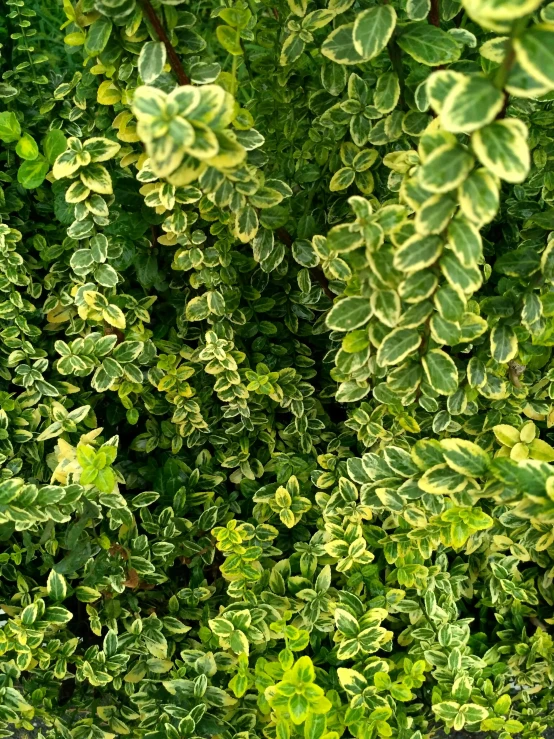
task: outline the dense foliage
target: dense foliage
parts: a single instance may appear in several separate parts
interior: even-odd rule
[[[0,738],[36,726],[48,738],[243,739],[423,739],[440,727],[535,739],[554,721],[554,446],[554,135],[554,3],[519,0],[220,0],[3,0],[0,21],[0,603]]]

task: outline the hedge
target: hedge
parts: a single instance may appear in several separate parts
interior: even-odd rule
[[[554,723],[554,358],[554,4],[533,0],[219,0],[4,0],[0,33],[0,738],[31,730],[41,739],[349,739],[431,739],[440,728],[535,739]]]

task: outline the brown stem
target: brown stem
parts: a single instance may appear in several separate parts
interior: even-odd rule
[[[319,284],[323,291],[332,302],[335,296],[330,289],[328,280],[320,266],[309,269],[311,275]],[[293,239],[286,229],[282,228],[278,228],[275,232],[277,236],[286,246],[291,247],[293,243]]]
[[[538,618],[534,617],[530,617],[530,622],[536,627],[546,632],[548,631],[547,626],[541,621]]]
[[[497,73],[495,81],[496,86],[504,93],[504,101],[502,109],[497,115],[497,119],[502,119],[506,117],[507,110],[510,100],[510,95],[503,89],[506,83],[515,60],[515,50],[510,40],[508,49],[503,63]]]
[[[286,246],[291,247],[293,242],[293,240],[291,236],[286,229],[282,228],[278,228],[275,232],[277,236]]]
[[[334,300],[335,296],[330,289],[328,281],[321,267],[318,266],[310,269],[310,274],[319,284],[326,296],[332,301]]]
[[[512,31],[508,41],[505,57],[497,72],[493,82],[497,89],[503,91],[505,96],[503,108],[498,115],[497,118],[501,119],[505,117],[509,101],[509,94],[504,90],[516,59],[516,55],[514,45],[514,41],[525,29],[528,23],[528,18],[524,17],[515,21],[512,27]]]
[[[121,343],[125,340],[125,336],[119,329],[112,326],[107,322],[103,320],[103,331],[104,335],[115,335],[117,338],[117,344]]]
[[[439,0],[431,0],[431,8],[428,17],[429,23],[437,27],[441,26],[440,25],[440,15]]]
[[[190,80],[184,71],[182,64],[162,24],[149,0],[141,0],[142,7],[147,17],[154,29],[160,41],[164,43],[166,49],[170,64],[180,84],[185,85],[190,84]]]
[[[504,95],[504,102],[503,106],[501,110],[497,115],[497,119],[503,119],[505,118],[507,114],[507,110],[510,102],[510,98],[507,92]]]

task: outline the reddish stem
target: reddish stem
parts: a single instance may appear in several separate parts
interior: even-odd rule
[[[428,16],[429,23],[437,27],[441,26],[440,25],[440,17],[439,0],[431,0],[431,9]]]
[[[181,62],[162,24],[149,0],[141,0],[142,7],[147,17],[154,29],[160,41],[165,45],[169,61],[173,71],[181,85],[185,85],[190,84],[190,80],[184,70]]]

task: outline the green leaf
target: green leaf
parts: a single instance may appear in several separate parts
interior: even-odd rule
[[[533,78],[541,82],[550,89],[554,88],[554,35],[550,25],[535,24],[514,40],[514,46],[517,60],[523,69]]]
[[[57,129],[52,129],[46,136],[43,142],[43,150],[46,158],[51,165],[56,161],[57,157],[65,151],[67,147],[67,139],[61,130]]]
[[[459,343],[461,339],[461,328],[458,322],[449,321],[442,316],[436,314],[432,316],[430,323],[431,334],[433,339],[437,344],[453,346]]]
[[[235,234],[241,242],[246,243],[252,240],[256,234],[258,229],[258,218],[255,210],[251,206],[247,206],[239,211],[236,216]]]
[[[346,297],[336,302],[329,312],[326,319],[327,326],[332,330],[343,331],[349,331],[365,324],[370,319],[372,312],[369,299],[355,296],[353,297]]]
[[[16,154],[23,159],[31,161],[37,158],[39,154],[38,146],[35,140],[27,133],[23,133],[23,134],[16,144]]]
[[[396,13],[392,5],[380,5],[363,11],[357,15],[353,30],[353,41],[356,51],[366,60],[372,59],[382,51],[390,40],[396,24]]]
[[[437,194],[424,201],[420,208],[417,210],[415,222],[417,232],[422,235],[435,234],[441,233],[446,227],[457,207],[458,203],[449,193],[445,194]]]
[[[421,337],[415,329],[398,328],[394,330],[385,337],[381,343],[377,355],[377,362],[381,367],[398,364],[415,351],[421,343]]]
[[[17,177],[18,181],[24,188],[29,190],[38,188],[44,181],[49,169],[48,161],[40,154],[37,158],[31,161],[26,161],[22,163],[18,170]]]
[[[31,626],[37,618],[38,614],[38,607],[36,603],[32,603],[27,606],[22,610],[20,615],[21,621],[24,626]]]
[[[321,52],[325,57],[338,64],[358,64],[364,62],[364,57],[359,53],[354,45],[353,36],[354,23],[342,25],[336,29],[326,38],[321,47]]]
[[[532,12],[541,5],[540,0],[465,0],[464,5],[466,11],[471,18],[484,27],[491,30],[498,30],[498,27],[505,28],[505,22],[514,20],[522,17]]]
[[[188,321],[196,321],[206,319],[210,312],[207,300],[207,294],[202,294],[204,295],[197,296],[191,299],[186,306],[186,316]]]
[[[356,249],[363,244],[364,238],[360,232],[351,228],[351,224],[342,224],[332,228],[327,235],[327,246],[331,249],[337,252],[348,252]]]
[[[304,739],[322,739],[326,732],[326,725],[327,721],[325,713],[315,713],[311,711],[308,714],[304,727]]]
[[[391,112],[396,106],[398,102],[400,94],[400,85],[398,77],[395,72],[388,72],[379,76],[374,96],[374,105],[381,113],[385,114]],[[378,6],[382,8],[387,8],[392,6]]]
[[[396,326],[401,316],[401,302],[397,293],[392,290],[375,290],[371,296],[371,307],[374,315],[385,325],[392,328]]]
[[[288,4],[290,8],[291,12],[300,17],[303,17],[306,13],[308,5],[308,0],[287,0]]]
[[[338,630],[347,637],[355,637],[359,633],[360,629],[357,619],[344,609],[340,608],[336,608],[334,614],[335,622]]]
[[[293,33],[287,37],[281,49],[280,60],[279,62],[281,66],[289,65],[295,62],[300,57],[303,52],[305,47],[305,43],[298,34]]]
[[[510,183],[519,183],[524,181],[528,173],[530,165],[530,156],[527,141],[527,127],[520,119],[508,118],[493,123],[472,134],[472,147],[482,164],[496,176]]]
[[[433,264],[440,256],[442,249],[442,240],[439,236],[433,235],[423,236],[416,234],[405,241],[405,243],[395,252],[393,262],[396,269],[408,273],[419,271]]]
[[[447,280],[450,286],[468,296],[475,292],[480,286],[482,282],[482,277],[478,267],[474,265],[464,266],[459,259],[456,253],[451,250],[445,251],[440,260],[441,271]]]
[[[489,713],[486,707],[471,703],[468,703],[461,707],[460,712],[462,712],[465,717],[467,723],[476,723],[482,721],[486,719]]]
[[[51,606],[46,609],[44,616],[42,617],[44,621],[51,623],[58,624],[64,624],[69,622],[73,618],[73,614],[69,610],[64,607],[60,606]]]
[[[337,171],[333,176],[329,184],[329,188],[331,192],[341,191],[349,187],[354,180],[356,174],[353,168],[345,167]]]
[[[444,193],[455,189],[462,183],[472,169],[474,161],[470,153],[460,145],[451,145],[447,145],[440,147],[426,158],[418,173],[419,181],[424,188],[433,193]]]
[[[486,474],[490,465],[490,459],[487,453],[483,449],[472,442],[461,439],[443,439],[440,443],[447,464],[453,469],[463,475],[474,477],[480,477]]]
[[[302,23],[302,30],[311,32],[319,29],[330,23],[336,16],[336,12],[331,9],[314,10],[305,17]]]
[[[431,4],[430,0],[407,0],[406,7],[406,12],[410,20],[418,21],[426,18],[431,8]]]
[[[367,685],[367,682],[364,676],[355,670],[347,668],[339,667],[337,673],[338,678],[341,685],[346,692],[353,695],[360,695]]]
[[[466,476],[459,473],[454,470],[446,464],[439,463],[426,470],[424,474],[418,481],[419,488],[425,492],[434,495],[442,495],[455,493],[463,491],[467,487],[468,481]]]
[[[471,267],[478,264],[482,257],[482,243],[481,236],[477,228],[463,218],[455,218],[448,226],[447,236],[449,245],[456,255],[460,262],[465,267]]]
[[[346,70],[342,65],[331,62],[325,62],[322,68],[321,76],[321,80],[324,87],[331,95],[336,96],[340,94],[345,89],[347,78],[347,74]]]
[[[427,78],[426,85],[426,91],[431,105],[437,113],[441,112],[445,101],[452,89],[460,82],[466,79],[464,75],[451,69],[435,71]]]
[[[21,127],[15,113],[11,111],[0,112],[0,140],[4,141],[4,143],[10,143],[18,140],[21,135]]]
[[[51,569],[47,582],[47,587],[48,595],[54,602],[61,602],[67,597],[67,584],[63,575]]]
[[[429,383],[438,394],[445,395],[451,395],[457,390],[458,384],[458,371],[454,362],[444,351],[437,349],[433,349],[422,358],[422,362],[426,377]]]
[[[155,41],[148,41],[142,47],[138,61],[138,67],[139,73],[142,79],[146,84],[150,84],[159,77],[166,62],[167,53],[166,48],[164,43]]]
[[[433,25],[422,22],[408,24],[399,36],[397,42],[401,49],[414,59],[415,61],[428,66],[437,66],[454,62],[460,58],[462,48],[451,35]]]
[[[87,31],[87,35],[84,45],[84,51],[89,56],[97,56],[103,52],[109,40],[112,30],[112,23],[110,19],[102,16],[91,24]]]
[[[502,323],[496,325],[493,329],[490,337],[491,355],[498,363],[506,363],[515,358],[518,352],[518,342],[515,334],[511,326]]]
[[[87,603],[91,603],[100,599],[102,595],[98,590],[85,586],[78,586],[75,590],[75,595],[79,601]]]
[[[437,309],[442,317],[450,321],[459,321],[464,314],[466,303],[463,295],[448,285],[444,285],[434,294],[434,302]]]
[[[458,194],[460,209],[467,219],[479,226],[489,223],[496,215],[499,205],[499,188],[496,178],[485,169],[477,169],[471,173],[459,188]]]
[[[311,243],[306,240],[296,240],[292,246],[292,255],[296,262],[302,266],[308,268],[315,267],[319,264],[319,259]]]
[[[441,124],[444,129],[456,133],[467,133],[472,132],[492,122],[503,107],[504,101],[504,95],[487,78],[476,75],[471,75],[463,78],[454,85],[446,97],[440,111]]]
[[[112,181],[109,172],[103,165],[96,163],[91,163],[80,171],[80,177],[83,184],[92,191],[99,194],[112,194]]]
[[[298,725],[304,722],[308,716],[309,704],[307,699],[303,694],[295,693],[290,699],[288,705],[290,717],[294,725]]]
[[[219,16],[226,23],[235,28],[242,29],[247,27],[252,15],[251,10],[236,6],[231,8],[224,8],[219,11]]]
[[[335,397],[338,403],[357,402],[367,396],[370,390],[370,386],[364,382],[348,381],[340,384]]]
[[[94,137],[87,140],[83,146],[83,150],[90,154],[90,158],[92,162],[102,162],[114,157],[120,149],[120,144],[105,137]]]
[[[4,82],[0,82],[0,99],[8,100],[18,94],[18,89],[8,83]]]
[[[446,701],[448,702],[443,702],[433,705],[433,710],[437,715],[438,717],[448,721],[453,721],[457,715],[461,705],[453,701]]]
[[[106,263],[95,266],[93,273],[94,279],[101,285],[108,288],[116,286],[119,280],[116,270],[109,264]]]
[[[240,43],[240,36],[237,30],[226,25],[221,25],[216,28],[216,35],[219,42],[223,48],[233,56],[239,56],[243,54],[242,47]]]

